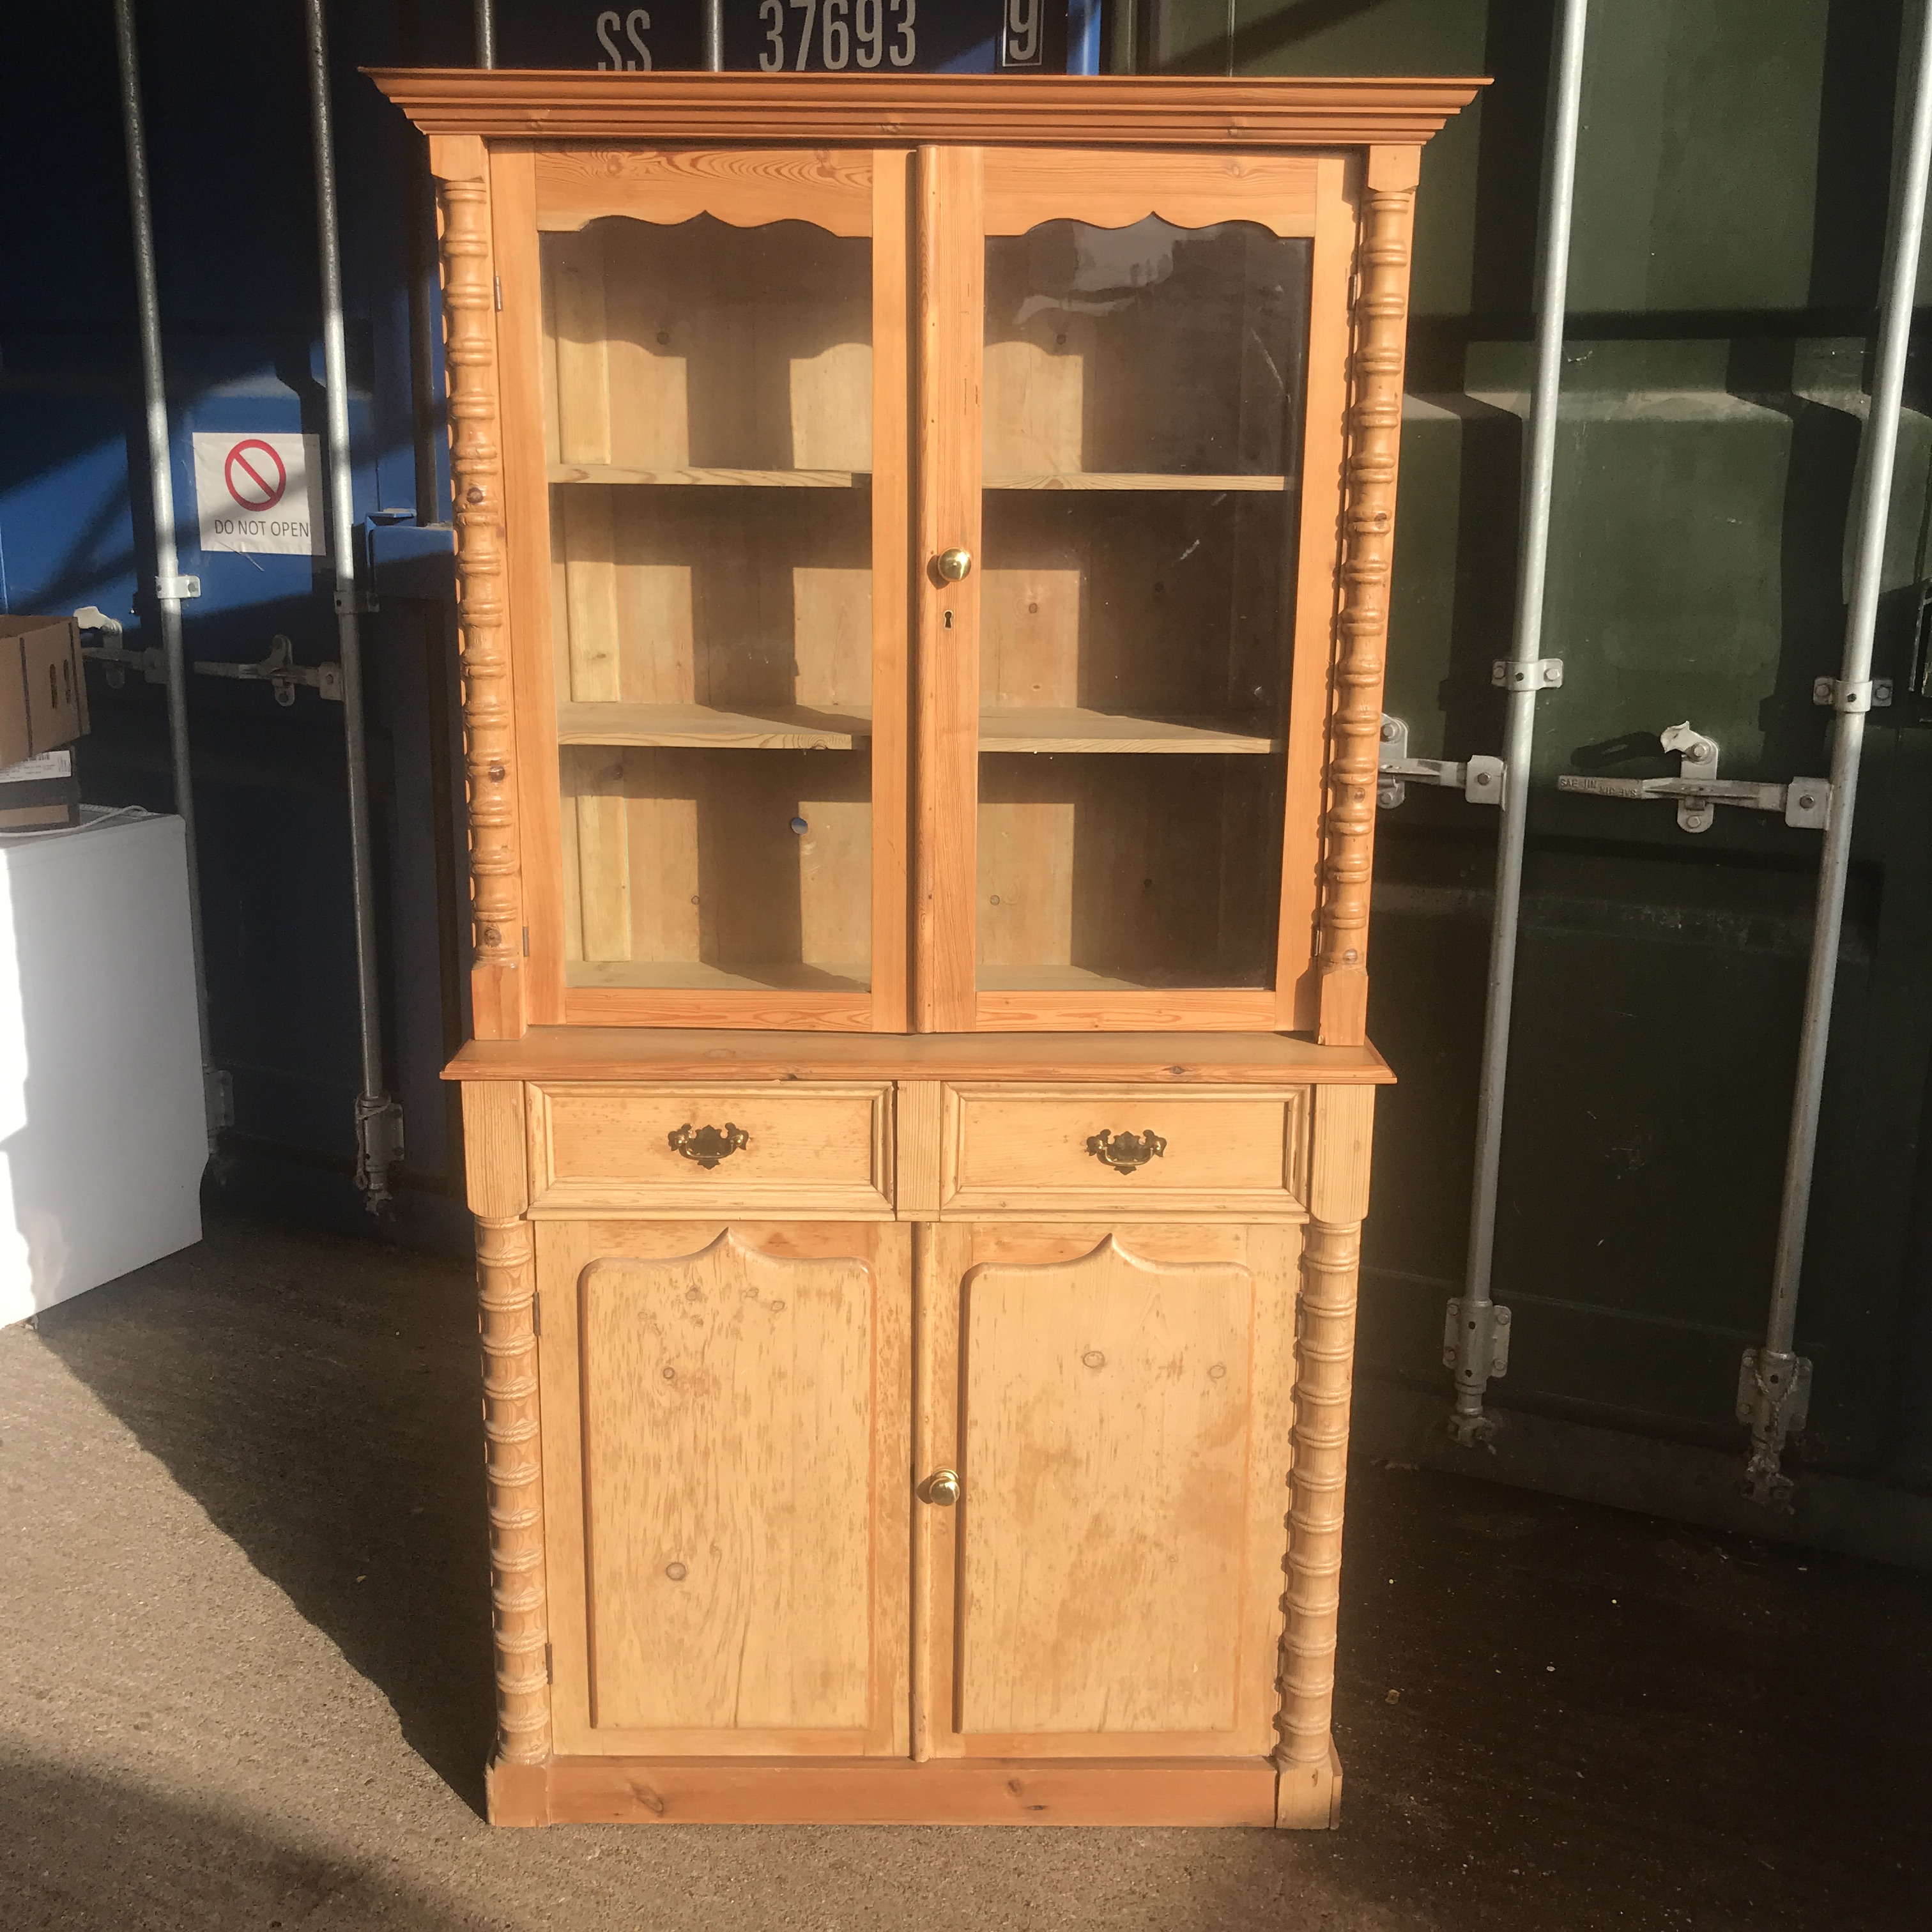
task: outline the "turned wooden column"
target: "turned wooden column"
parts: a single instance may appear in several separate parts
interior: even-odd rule
[[[1320,992],[1318,1037],[1324,1044],[1359,1045],[1366,1040],[1367,934],[1405,361],[1408,275],[1418,150],[1371,148],[1360,219],[1356,324],[1346,462],[1342,545],[1324,823],[1318,965]]]
[[[486,149],[480,140],[444,136],[430,144],[439,199],[446,373],[458,584],[458,621],[460,658],[473,941],[472,1004],[477,1037],[518,1037],[523,1030],[522,975],[524,917],[515,797],[515,748],[508,631],[503,470],[496,369],[496,301]]]
[[[1330,1738],[1361,1220],[1366,1207],[1374,1088],[1326,1087],[1316,1088],[1310,1220],[1304,1231],[1295,1344],[1294,1414],[1279,1687],[1277,1824],[1302,1827],[1330,1822],[1339,1808],[1340,1770]]]
[[[522,1086],[515,1082],[470,1082],[463,1089],[469,1196],[476,1222],[484,1427],[498,1735],[489,1774],[490,1814],[494,1822],[541,1822],[544,1766],[552,1749],[537,1346],[533,1317],[536,1276],[534,1228],[522,1216],[526,1198]]]

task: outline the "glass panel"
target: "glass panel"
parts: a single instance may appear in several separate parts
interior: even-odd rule
[[[542,238],[566,980],[572,986],[865,988],[870,976],[872,557],[871,243],[792,221],[742,230],[704,216],[674,226],[616,218]]]
[[[1274,964],[1310,245],[1242,222],[1186,230],[1152,218],[1115,230],[1064,220],[987,242],[981,647],[978,982],[986,989],[1267,986]]]

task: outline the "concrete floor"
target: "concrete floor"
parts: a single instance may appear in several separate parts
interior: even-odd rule
[[[458,1264],[258,1224],[215,1222],[204,1245],[0,1335],[0,1471],[10,1522],[0,1553],[0,1928],[912,1928],[939,1932],[1055,1928],[1580,1932],[1582,1928],[1918,1929],[1932,1924],[1932,1580],[1422,1472],[1362,1465],[1353,1473],[1337,1732],[1348,1781],[1340,1833],[576,1827],[493,1834],[477,1816],[490,1708],[471,1285]]]

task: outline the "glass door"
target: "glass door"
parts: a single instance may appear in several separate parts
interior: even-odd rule
[[[525,650],[518,674],[543,683],[556,754],[547,810],[556,886],[537,920],[556,1018],[648,1024],[866,1028],[903,1024],[903,839],[880,839],[880,813],[902,797],[905,612],[904,248],[874,250],[875,203],[902,195],[902,158],[691,154],[536,157],[536,312],[542,496],[548,507],[548,652]]]
[[[1292,722],[1326,706],[1320,686],[1294,700],[1298,565],[1309,509],[1303,488],[1320,162],[1316,159],[984,152],[978,236],[954,232],[952,246],[976,250],[980,421],[956,453],[976,482],[975,744],[972,768],[972,1026],[1288,1026],[1313,896],[1283,891]],[[1332,591],[1322,589],[1306,628],[1324,668]],[[1329,520],[1322,568],[1333,574],[1334,485],[1315,508]],[[1304,840],[1293,856],[1298,874],[1312,870]],[[1301,931],[1284,929],[1306,898]],[[955,1024],[969,1002],[954,988]]]

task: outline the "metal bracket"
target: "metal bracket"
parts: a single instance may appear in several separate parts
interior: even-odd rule
[[[196,662],[193,668],[196,673],[234,680],[269,682],[277,704],[285,707],[294,704],[297,686],[314,686],[324,700],[340,702],[344,698],[340,664],[332,662],[310,667],[293,662],[292,640],[284,634],[274,635],[268,655],[257,663]]]
[[[365,1207],[370,1214],[380,1214],[392,1201],[388,1178],[391,1168],[401,1162],[405,1153],[404,1124],[401,1106],[386,1094],[362,1094],[357,1097],[356,1125],[357,1144],[356,1185],[365,1195]]]
[[[1558,790],[1591,796],[1642,800],[1666,799],[1676,801],[1678,826],[1687,832],[1700,833],[1711,829],[1718,805],[1779,813],[1793,827],[1822,830],[1828,822],[1833,789],[1826,779],[1799,777],[1784,785],[1718,779],[1720,748],[1716,741],[1698,732],[1687,721],[1667,728],[1659,735],[1665,750],[1680,756],[1680,776],[1675,778],[1620,779],[1565,773],[1558,776]]]
[[[1741,1364],[1736,1411],[1738,1420],[1750,1428],[1754,1446],[1740,1488],[1748,1499],[1766,1507],[1784,1510],[1790,1508],[1795,1486],[1782,1470],[1781,1457],[1789,1436],[1802,1432],[1807,1421],[1813,1381],[1813,1364],[1808,1358],[1752,1348],[1744,1352]]]
[[[1849,686],[1832,676],[1821,676],[1814,680],[1812,694],[1814,705],[1844,713],[1858,712],[1890,707],[1893,701],[1894,684],[1891,679],[1870,680]]]
[[[1458,1391],[1458,1406],[1449,1418],[1449,1433],[1460,1447],[1481,1447],[1494,1436],[1496,1424],[1480,1408],[1481,1394],[1488,1381],[1507,1374],[1511,1314],[1508,1306],[1456,1297],[1446,1304],[1442,1351],[1443,1365],[1454,1372]]]
[[[1520,662],[1506,658],[1492,661],[1492,682],[1493,687],[1508,689],[1542,689],[1560,688],[1563,683],[1564,665],[1561,658],[1550,657]]]
[[[198,598],[202,596],[201,579],[197,576],[178,574],[172,577],[157,576],[153,581],[154,593],[158,599],[181,601]]]
[[[380,611],[380,604],[374,595],[358,584],[353,590],[346,592],[338,589],[333,594],[333,610],[338,616],[368,614]]]
[[[164,686],[166,681],[164,656],[159,646],[137,650],[127,649],[118,640],[124,635],[124,626],[95,607],[86,605],[72,613],[79,629],[98,634],[108,640],[103,644],[81,646],[82,658],[101,663],[104,666],[106,681],[111,689],[124,688],[128,670],[140,670],[146,682]]]
[[[1392,809],[1403,803],[1408,782],[1462,790],[1468,802],[1500,806],[1503,800],[1506,766],[1500,758],[1481,755],[1463,762],[1412,759],[1408,757],[1408,728],[1404,722],[1384,713],[1380,728],[1378,804],[1381,808]]]

